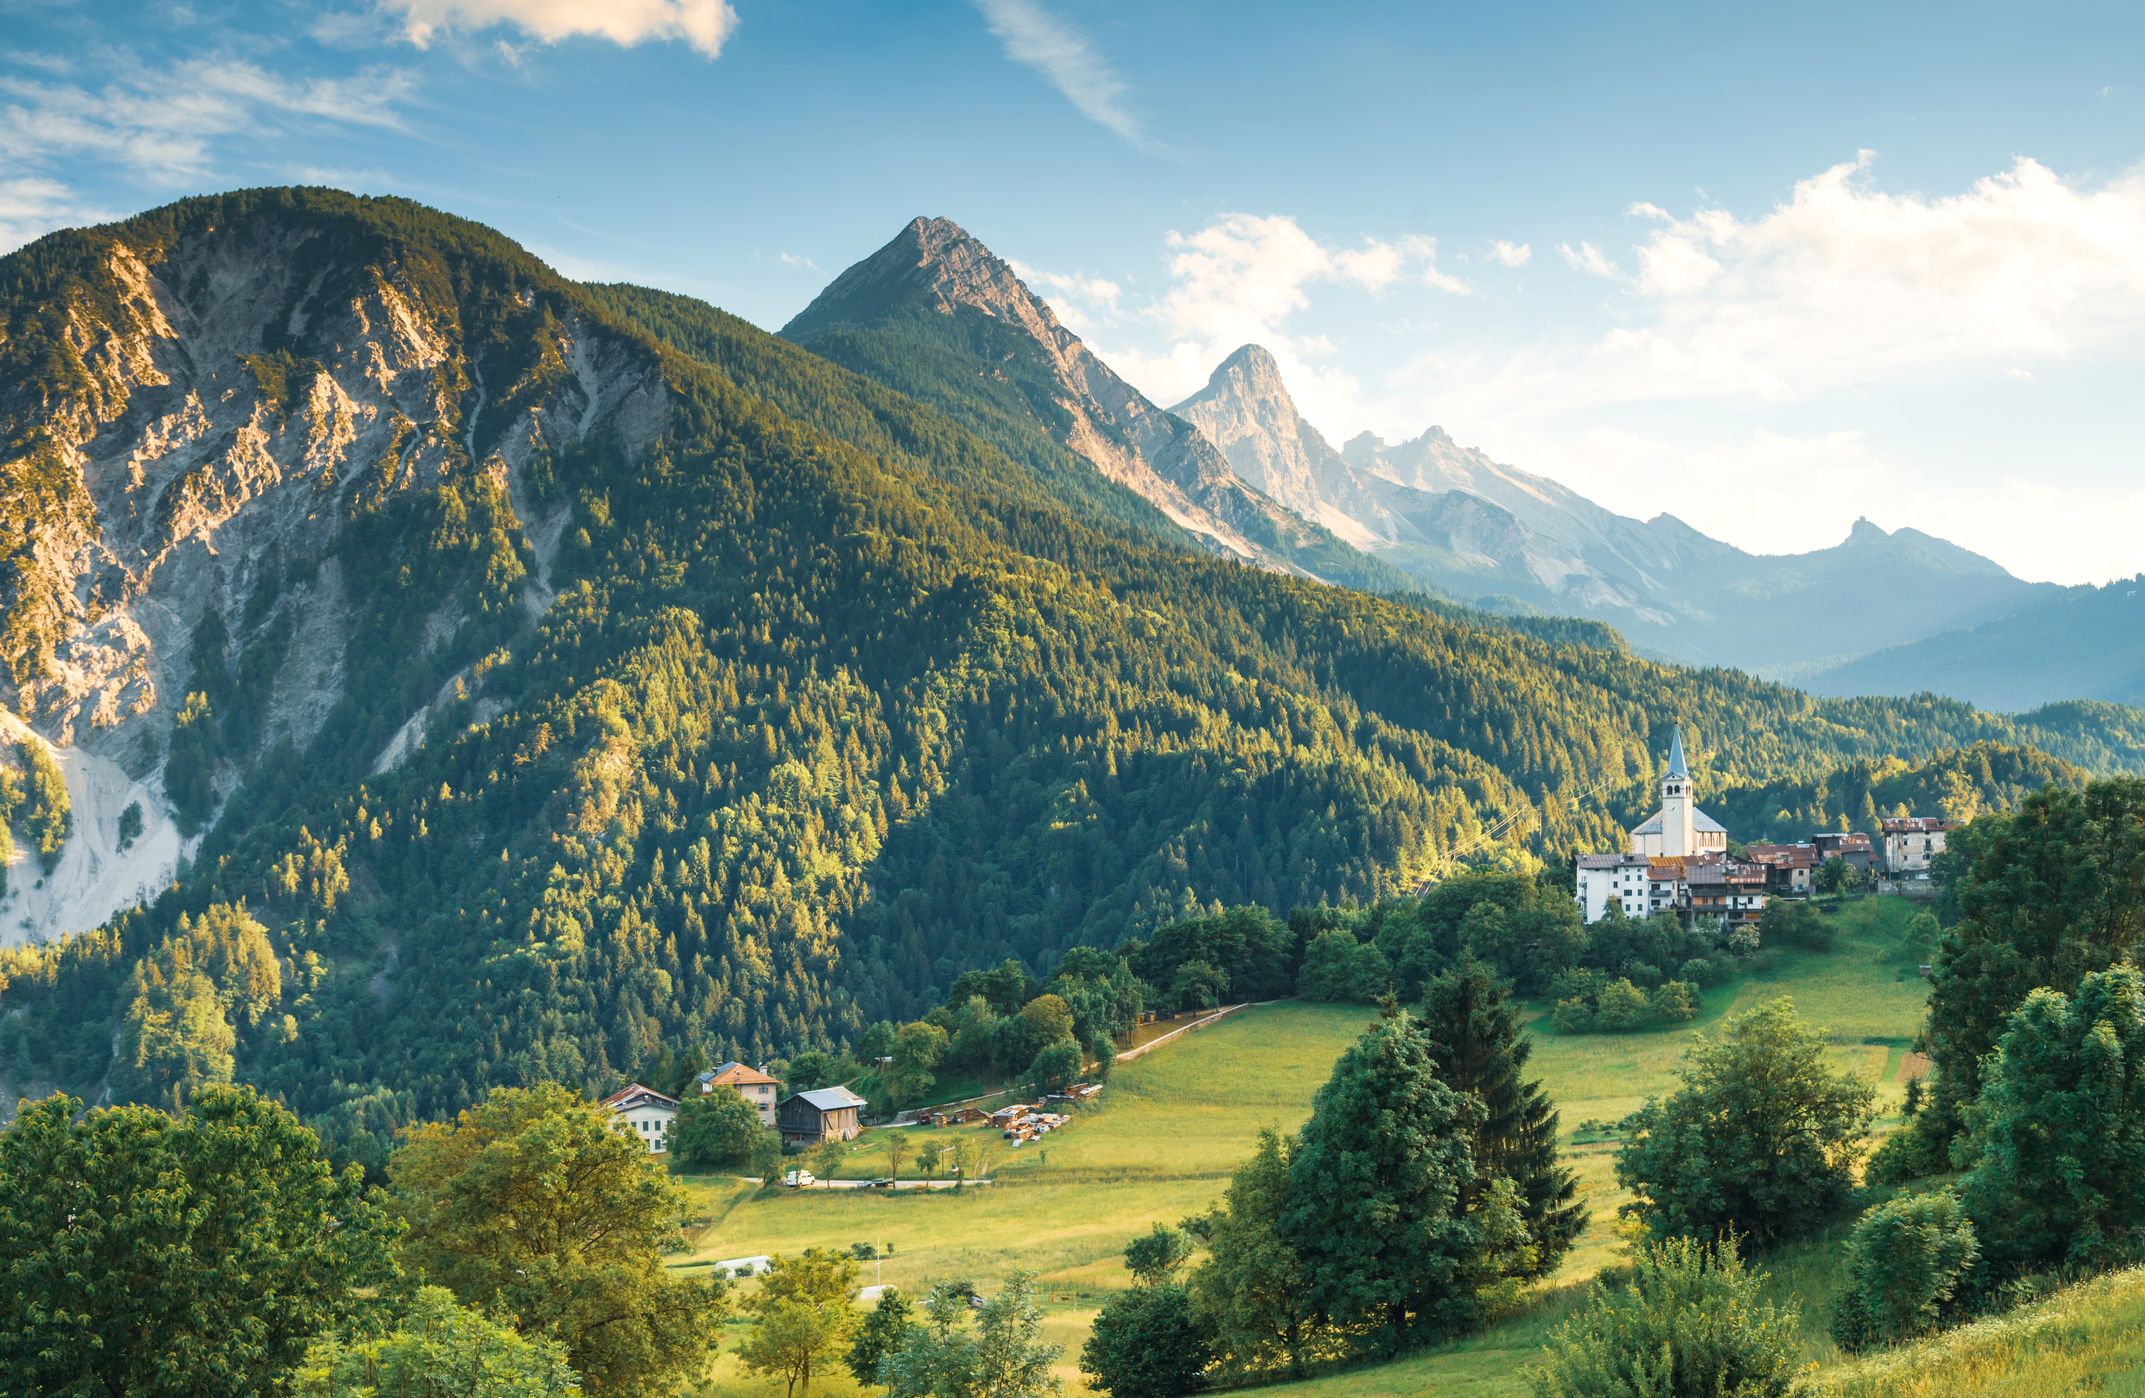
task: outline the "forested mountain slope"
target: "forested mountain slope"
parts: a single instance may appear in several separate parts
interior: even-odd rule
[[[2134,711],[2079,709],[2009,721],[1944,701],[1820,701],[1728,671],[1674,671],[1625,653],[1235,563],[1191,545],[1134,494],[1014,431],[992,438],[694,301],[566,283],[493,232],[399,201],[279,189],[188,201],[107,228],[56,235],[0,261],[0,520],[17,521],[0,586],[13,705],[50,741],[94,747],[202,830],[189,868],[153,906],[52,946],[0,953],[0,1088],[159,1099],[227,1074],[268,1085],[349,1142],[461,1106],[488,1084],[553,1077],[597,1088],[688,1042],[747,1057],[831,1042],[1008,952],[1039,960],[1078,940],[1109,942],[1199,907],[1370,897],[1412,885],[1495,830],[1551,852],[1608,838],[1650,785],[1668,725],[1680,721],[1714,783],[1751,786],[1987,740],[2041,747],[2096,770],[2140,765]]]

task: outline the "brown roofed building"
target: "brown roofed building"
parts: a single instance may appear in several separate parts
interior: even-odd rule
[[[638,1083],[630,1083],[597,1104],[613,1114],[619,1129],[634,1133],[650,1153],[667,1153],[668,1138],[679,1109],[678,1100]]]
[[[733,1087],[754,1106],[764,1125],[776,1125],[779,1081],[762,1071],[733,1060],[698,1075],[696,1082],[703,1096],[722,1086]]]

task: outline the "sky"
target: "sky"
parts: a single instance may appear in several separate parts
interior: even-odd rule
[[[331,4],[0,0],[0,248],[210,190],[298,182],[410,197],[499,228],[574,278],[636,281],[701,296],[772,330],[918,213],[953,218],[1003,256],[1120,372],[1165,406],[1188,395],[1241,343],[1271,348],[1306,417],[1337,444],[1365,429],[1398,440],[1432,427],[1640,518],[1664,512],[1758,553],[1836,544],[1859,516],[1952,539],[2033,580],[2104,582],[2145,568],[2145,5],[1770,5],[1118,3],[1088,0],[335,0]]]

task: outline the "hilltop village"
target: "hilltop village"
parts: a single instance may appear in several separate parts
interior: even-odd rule
[[[1799,843],[1750,843],[1736,856],[1726,827],[1698,807],[1679,726],[1672,736],[1658,810],[1630,831],[1625,851],[1579,855],[1575,865],[1575,896],[1589,925],[1609,915],[1612,907],[1633,918],[1669,911],[1687,919],[1717,918],[1730,927],[1757,920],[1770,897],[1803,898],[1834,883],[1880,878],[1910,896],[1927,890],[1932,859],[1942,853],[1955,822],[1939,816],[1884,817],[1877,832],[1815,832]]]

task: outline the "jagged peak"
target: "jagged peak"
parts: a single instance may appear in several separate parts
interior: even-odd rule
[[[1292,417],[1296,415],[1295,405],[1283,379],[1278,363],[1269,351],[1257,344],[1245,344],[1230,354],[1213,370],[1205,387],[1179,407],[1230,397],[1241,399],[1250,405],[1282,410]]]
[[[830,326],[868,324],[880,319],[898,305],[922,303],[942,312],[964,306],[1027,324],[1040,339],[1068,339],[1050,309],[1020,279],[1011,266],[958,224],[942,216],[917,216],[881,248],[838,275],[782,332],[791,336]]]
[[[913,247],[926,260],[944,255],[949,249],[963,245],[970,246],[988,256],[989,250],[957,223],[947,217],[919,215],[910,221],[887,247],[891,248],[905,244]]]
[[[1215,371],[1215,378],[1231,370],[1258,375],[1270,375],[1278,378],[1280,373],[1279,365],[1270,351],[1263,346],[1255,343],[1248,343],[1240,347],[1225,358]]]

